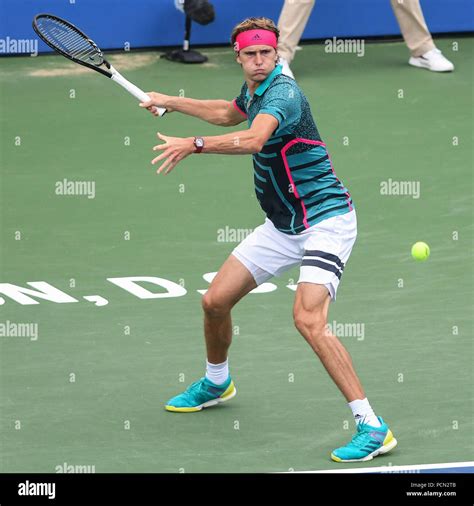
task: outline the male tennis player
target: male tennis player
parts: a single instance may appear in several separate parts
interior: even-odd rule
[[[264,18],[249,18],[235,27],[231,37],[237,61],[242,66],[245,82],[238,97],[231,102],[223,100],[201,100],[150,93],[151,100],[140,105],[149,109],[154,105],[200,118],[212,124],[231,126],[248,120],[248,129],[217,136],[178,138],[157,134],[163,142],[153,148],[162,152],[152,163],[163,162],[157,171],[168,173],[185,157],[194,153],[253,154],[255,193],[268,218],[239,244],[222,266],[202,300],[207,354],[206,376],[191,385],[186,391],[169,400],[165,407],[169,411],[185,413],[192,412],[227,401],[235,396],[236,389],[229,373],[228,352],[231,342],[231,308],[244,296],[260,284],[296,265],[301,265],[294,305],[294,324],[313,349],[348,402],[356,421],[357,433],[347,445],[332,451],[331,458],[338,462],[364,461],[391,450],[397,443],[386,423],[374,414],[354,369],[349,354],[336,336],[330,333],[326,324],[330,299],[335,299],[338,286],[357,234],[356,215],[350,194],[334,172],[325,144],[321,140],[305,96],[294,80],[282,74],[278,61],[277,47],[279,31],[271,20]]]

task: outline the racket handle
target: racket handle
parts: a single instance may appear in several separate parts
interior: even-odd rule
[[[112,67],[111,68],[112,74],[111,79],[124,88],[131,94],[137,98],[141,102],[146,102],[150,100],[150,97],[143,91],[132,83],[126,79],[117,71]],[[163,108],[154,107],[155,111],[153,112],[158,112],[159,116],[163,116],[167,110]]]

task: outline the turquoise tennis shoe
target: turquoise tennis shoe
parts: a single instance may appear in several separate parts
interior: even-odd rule
[[[223,385],[217,385],[204,377],[192,384],[182,393],[169,400],[165,406],[166,411],[179,412],[195,412],[207,407],[213,406],[231,399],[236,395],[237,391],[230,375]]]
[[[377,417],[381,425],[380,427],[374,427],[360,422],[357,427],[357,432],[349,443],[345,446],[335,449],[331,455],[332,460],[339,462],[349,462],[368,461],[381,454],[384,454],[390,451],[397,445],[397,441],[394,437],[391,431],[381,417]]]

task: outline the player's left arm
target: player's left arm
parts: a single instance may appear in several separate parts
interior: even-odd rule
[[[251,154],[260,152],[263,146],[278,127],[279,123],[277,119],[271,114],[258,114],[249,129],[218,136],[204,136],[204,148],[201,153],[228,154]],[[166,136],[158,133],[158,137],[165,143],[157,145],[152,149],[155,151],[162,150],[161,154],[152,160],[152,165],[165,160],[156,172],[161,173],[164,169],[166,175],[182,160],[195,151],[194,141],[194,137],[183,138]]]

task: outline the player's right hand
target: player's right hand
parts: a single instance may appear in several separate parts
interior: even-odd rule
[[[139,103],[140,107],[145,108],[151,112],[155,116],[160,116],[154,107],[166,108],[167,112],[171,112],[174,110],[168,106],[169,99],[167,100],[170,96],[154,92],[146,92],[150,97],[149,101]]]

